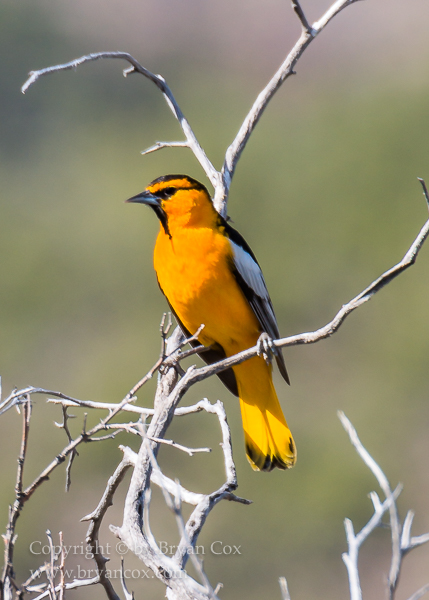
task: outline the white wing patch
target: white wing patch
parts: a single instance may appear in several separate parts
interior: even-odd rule
[[[247,299],[250,305],[261,326],[261,330],[265,332],[274,339],[280,337],[274,312],[261,269],[257,263],[248,252],[229,238],[233,254],[233,261],[236,269],[246,285],[253,291],[254,296]],[[289,383],[289,379],[281,352],[281,349],[276,357],[277,363],[281,373],[286,382]]]
[[[242,247],[236,244],[230,239],[230,243],[233,251],[235,265],[241,276],[249,287],[261,298],[265,300],[269,300],[269,296],[262,272],[259,266],[253,259],[249,253],[245,251]]]

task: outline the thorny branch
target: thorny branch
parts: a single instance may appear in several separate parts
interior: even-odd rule
[[[6,529],[6,533],[2,536],[5,544],[4,559],[4,565],[1,581],[3,592],[4,599],[10,598],[16,588],[13,561],[14,548],[17,536],[16,533],[16,524],[23,506],[25,499],[25,492],[23,492],[23,477],[24,465],[27,453],[29,430],[31,414],[31,403],[30,396],[26,394],[24,403],[22,407],[22,431],[21,446],[18,461],[17,476],[15,490],[15,500],[12,506],[9,507],[9,520]]]
[[[74,418],[74,415],[68,415],[68,407],[62,404],[62,409],[63,423],[55,423],[56,427],[63,429],[66,433],[69,443],[73,442],[73,439],[68,426],[68,421],[70,418]],[[71,470],[75,457],[79,454],[75,448],[70,454],[68,464],[66,470],[66,483],[65,487],[66,491],[69,491],[71,483]]]

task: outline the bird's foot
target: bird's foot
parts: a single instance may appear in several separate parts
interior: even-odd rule
[[[262,357],[268,365],[271,364],[273,357],[277,356],[278,352],[272,338],[264,331],[260,336],[257,342],[258,356]]]

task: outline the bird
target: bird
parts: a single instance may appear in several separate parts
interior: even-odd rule
[[[130,198],[126,202],[145,204],[153,210],[161,223],[154,250],[154,265],[159,286],[166,298],[170,308],[185,336],[189,338],[200,330],[193,344],[207,347],[199,356],[209,365],[256,345],[261,349],[259,355],[219,373],[218,376],[231,393],[239,397],[247,458],[254,471],[270,471],[275,468],[284,470],[294,466],[296,459],[296,447],[282,410],[273,384],[271,358],[274,353],[280,373],[289,385],[289,378],[281,351],[273,345],[272,340],[280,337],[275,315],[262,272],[254,254],[242,236],[216,210],[206,186],[186,175],[173,174],[159,177],[150,183],[144,191]]]

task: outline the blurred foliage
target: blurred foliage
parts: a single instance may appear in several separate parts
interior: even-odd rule
[[[155,86],[135,76],[124,79],[116,62],[94,64],[42,79],[22,97],[19,90],[28,71],[101,49],[130,49],[147,67],[164,75],[216,167],[253,99],[295,39],[298,29],[289,11],[274,0],[262,10],[259,1],[234,9],[219,36],[219,24],[229,6],[188,1],[179,9],[170,1],[119,4],[108,1],[111,13],[93,1],[64,6],[44,2],[0,3],[0,178],[2,185],[0,231],[0,363],[4,391],[31,384],[60,390],[78,398],[111,401],[119,400],[159,356],[158,324],[166,306],[157,287],[150,259],[158,225],[151,211],[122,203],[160,174],[183,172],[204,180],[201,170],[186,149],[166,150],[142,158],[138,153],[158,140],[181,139],[181,133]],[[341,15],[305,55],[296,76],[277,95],[260,122],[240,162],[232,189],[229,211],[236,227],[245,235],[261,262],[283,334],[296,333],[324,325],[342,305],[403,256],[428,215],[416,177],[428,177],[429,102],[427,38],[408,28],[408,10],[397,0],[390,7],[395,18],[387,41],[380,35],[383,11],[361,3]],[[336,409],[344,410],[392,481],[406,484],[399,508],[416,510],[415,535],[429,529],[427,460],[429,415],[427,366],[429,319],[428,248],[424,248],[415,266],[353,315],[330,341],[285,351],[293,387],[276,383],[298,446],[298,466],[289,473],[253,474],[244,457],[238,404],[217,381],[202,383],[190,392],[187,403],[204,396],[225,401],[233,433],[241,495],[254,499],[250,507],[224,503],[217,507],[206,525],[200,543],[206,547],[205,566],[212,582],[223,581],[222,598],[279,596],[277,577],[287,575],[293,600],[347,596],[347,580],[340,556],[346,545],[342,522],[347,515],[360,527],[371,514],[367,494],[376,485],[351,448],[336,417]],[[82,447],[74,468],[72,490],[64,496],[62,467],[35,495],[19,522],[17,551],[18,581],[41,562],[27,550],[31,540],[43,540],[45,529],[63,530],[67,544],[81,544],[87,527],[78,520],[95,507],[107,478],[120,458],[118,443],[137,444],[123,435],[114,441]],[[207,414],[175,421],[170,436],[190,446],[211,445],[215,452],[190,458],[163,447],[160,456],[167,472],[178,475],[184,485],[196,490],[210,490],[222,480],[218,427]],[[65,443],[65,435],[52,424],[60,419],[59,408],[35,401],[26,476],[29,482]],[[12,497],[20,433],[20,417],[11,412],[0,418],[0,448],[2,455],[1,522],[5,524]],[[382,531],[363,549],[361,565],[368,598],[380,597],[389,557],[388,533]],[[425,582],[429,552],[421,548],[407,561],[400,586],[404,598]],[[159,496],[154,530],[159,539],[177,539],[172,518],[167,515]],[[212,540],[241,546],[242,555],[227,558],[209,553]],[[115,544],[106,523],[120,523],[123,489],[107,517],[102,539]],[[162,587],[147,579],[132,584],[137,597],[163,595]],[[140,402],[150,405],[154,384],[139,393]],[[308,9],[315,19],[326,4],[313,0]],[[76,434],[82,425],[82,413],[72,424]],[[287,20],[282,39],[278,13]],[[421,14],[423,3],[413,0],[415,14]],[[81,556],[71,557],[70,568],[77,568]],[[91,589],[91,597],[103,598],[102,590]],[[403,48],[404,32],[414,40]],[[77,598],[89,597],[86,590],[74,593]],[[396,62],[389,64],[389,47]]]

